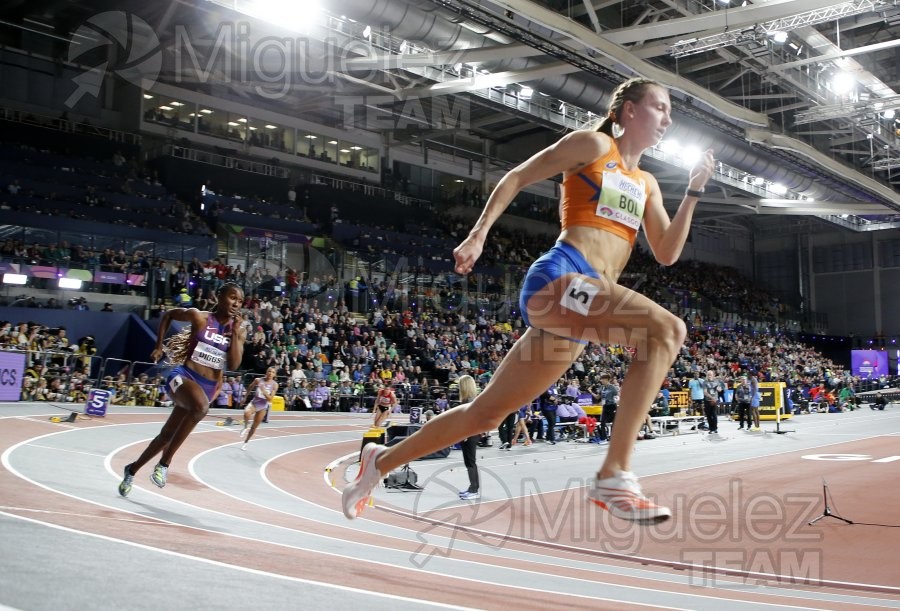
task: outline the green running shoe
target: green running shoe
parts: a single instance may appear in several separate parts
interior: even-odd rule
[[[126,497],[128,496],[132,489],[134,475],[129,472],[131,464],[125,466],[123,473],[125,474],[122,481],[118,487],[118,491],[121,496]]]
[[[167,477],[167,473],[168,467],[162,466],[161,464],[157,464],[154,469],[150,477],[151,481],[157,486],[161,488],[166,485]]]

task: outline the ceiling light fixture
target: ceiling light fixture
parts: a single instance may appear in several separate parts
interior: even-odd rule
[[[839,95],[843,95],[849,93],[854,89],[856,82],[854,75],[845,71],[840,71],[834,75],[831,81],[831,88],[833,92]]]
[[[701,151],[698,147],[694,146],[689,146],[684,149],[682,153],[682,157],[683,163],[687,166],[692,166],[700,159],[701,155]]]
[[[668,154],[677,154],[681,147],[679,143],[675,140],[669,139],[671,140],[663,140],[659,145],[660,150]]]

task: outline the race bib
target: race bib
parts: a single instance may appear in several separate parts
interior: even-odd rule
[[[209,344],[202,343],[198,343],[195,348],[191,356],[191,360],[196,363],[216,370],[225,370],[225,365],[226,355],[225,351]]]
[[[592,302],[599,292],[599,287],[579,276],[574,276],[571,280],[562,297],[560,304],[567,309],[575,311],[584,316],[587,316]]]
[[[596,210],[596,215],[624,225],[634,230],[638,230],[641,224],[647,197],[643,183],[637,183],[626,176],[617,172],[604,171],[601,191]]]
[[[173,393],[178,390],[178,389],[183,383],[183,378],[179,375],[175,375],[171,380],[169,384],[170,389]]]

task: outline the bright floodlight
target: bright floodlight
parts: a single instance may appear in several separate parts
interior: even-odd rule
[[[774,183],[769,187],[769,191],[775,194],[782,195],[786,194],[788,190],[786,186],[780,183]]]
[[[679,143],[676,140],[668,139],[660,142],[659,147],[664,153],[669,154],[675,155],[680,151],[681,147]]]
[[[533,88],[526,86],[522,86],[520,92],[520,97],[524,100],[528,100],[532,98],[533,92]]]
[[[854,75],[846,71],[842,71],[835,74],[831,82],[831,87],[835,94],[842,95],[848,93],[854,88],[856,81]]]
[[[305,0],[301,3],[294,0],[255,0],[249,12],[262,19],[271,23],[295,30],[305,29],[309,27],[311,19],[315,19],[320,12],[320,4],[318,0]]]
[[[894,118],[895,116],[895,110],[893,109],[888,109],[882,114],[883,118],[889,120]]]
[[[693,166],[701,158],[702,152],[698,147],[694,146],[688,146],[683,149],[682,157],[684,164],[688,166]]]
[[[770,37],[771,35],[773,41],[780,44],[784,43],[787,39],[787,32],[779,30],[770,32]]]
[[[4,273],[3,278],[3,284],[26,285],[28,277],[22,274],[8,273]]]

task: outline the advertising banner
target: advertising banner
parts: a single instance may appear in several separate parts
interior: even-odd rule
[[[0,351],[0,401],[19,401],[21,397],[21,388],[25,365],[25,353],[8,352]]]
[[[851,350],[851,368],[852,374],[864,379],[875,378],[888,375],[888,352],[880,350]]]

